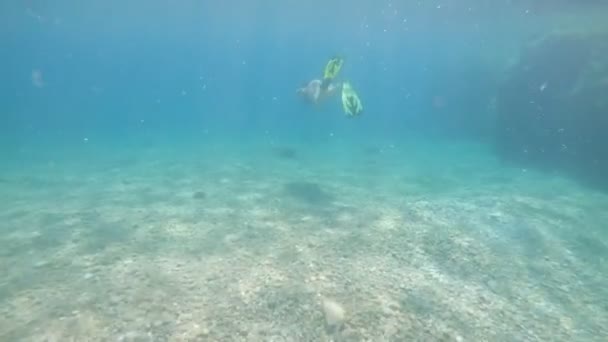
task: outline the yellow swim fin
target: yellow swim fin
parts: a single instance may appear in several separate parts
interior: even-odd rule
[[[324,70],[323,83],[323,84],[326,88],[336,76],[337,76],[341,69],[344,62],[343,58],[337,57],[333,57],[335,58],[330,59],[326,65]]]
[[[342,103],[344,111],[347,116],[352,117],[358,116],[363,112],[363,107],[361,102],[358,96],[352,86],[349,82],[344,82],[342,86]]]

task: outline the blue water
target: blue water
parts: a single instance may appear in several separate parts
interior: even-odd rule
[[[557,30],[604,27],[602,4],[540,1],[465,2],[317,1],[246,2],[181,1],[81,2],[6,1],[0,4],[0,288],[0,341],[604,341],[608,335],[607,249],[608,194],[598,181],[571,171],[572,158],[556,164],[505,156],[497,146],[498,116],[504,114],[502,85],[525,48]],[[343,113],[339,95],[315,107],[298,97],[295,90],[321,75],[328,58],[338,55],[346,60],[338,78],[354,85],[366,109],[360,117],[350,118]],[[551,92],[554,84],[533,86]]]

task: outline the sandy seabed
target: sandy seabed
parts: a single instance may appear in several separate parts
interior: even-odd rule
[[[348,156],[291,147],[261,146],[246,152],[220,153],[220,147],[170,157],[167,151],[132,152],[94,160],[56,158],[9,167],[0,174],[0,341],[511,341],[606,341],[608,336],[608,196],[556,175],[548,175],[506,166],[483,154],[470,153],[452,161],[425,159],[428,154],[410,155],[395,145],[356,148]],[[336,324],[329,327],[323,303],[330,300],[344,311]]]

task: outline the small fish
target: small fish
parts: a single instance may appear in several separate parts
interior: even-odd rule
[[[545,82],[541,84],[539,89],[542,93],[545,90],[548,84],[549,83]]]

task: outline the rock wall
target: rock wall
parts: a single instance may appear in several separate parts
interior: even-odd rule
[[[608,33],[557,33],[546,37],[527,47],[522,52],[518,62],[509,69],[496,97],[497,130],[496,143],[499,151],[504,157],[527,165],[569,172],[595,184],[608,185]]]

